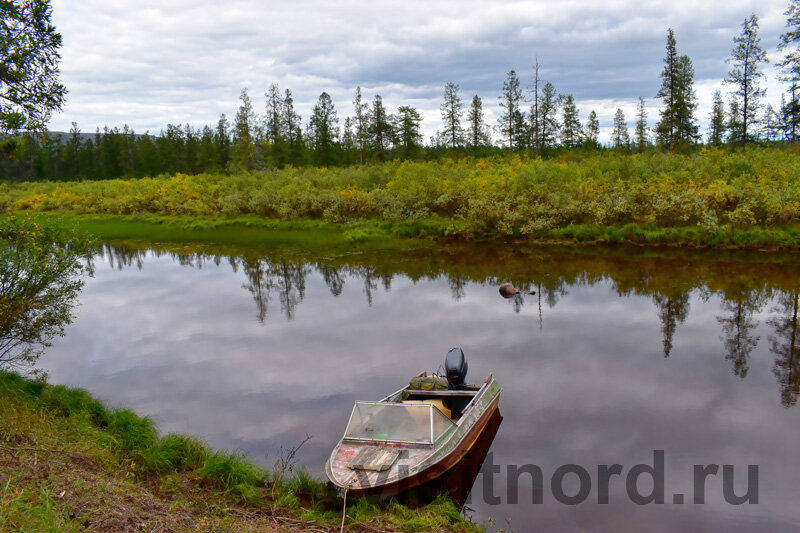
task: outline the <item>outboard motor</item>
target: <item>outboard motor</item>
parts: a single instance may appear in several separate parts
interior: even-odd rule
[[[446,356],[445,366],[446,376],[451,389],[455,389],[459,388],[465,384],[466,376],[468,368],[464,353],[458,346],[450,350]]]

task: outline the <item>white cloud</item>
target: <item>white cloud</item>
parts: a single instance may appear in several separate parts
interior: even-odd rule
[[[602,2],[480,2],[476,0],[437,2],[284,2],[176,0],[166,4],[152,0],[110,2],[54,0],[54,23],[63,36],[62,77],[70,92],[63,112],[55,116],[50,128],[65,131],[73,120],[85,131],[127,123],[137,131],[159,131],[168,123],[214,124],[221,113],[235,114],[241,87],[248,87],[257,110],[263,109],[263,93],[273,81],[293,91],[298,110],[306,120],[313,104],[322,90],[332,94],[341,120],[352,112],[353,89],[361,84],[368,100],[379,91],[390,110],[404,104],[416,105],[424,115],[423,130],[426,137],[440,127],[439,104],[444,82],[459,82],[466,105],[474,93],[482,96],[488,121],[498,114],[497,97],[508,69],[516,69],[524,85],[529,85],[535,55],[541,60],[543,78],[553,82],[559,92],[573,93],[584,117],[595,108],[602,123],[610,123],[617,107],[622,107],[631,118],[637,96],[646,97],[652,123],[657,116],[658,102],[653,99],[657,90],[667,27],[675,28],[679,53],[690,55],[695,66],[701,121],[706,119],[712,88],[720,83],[728,70],[725,61],[743,19],[753,12],[760,14],[762,45],[772,51],[784,26],[786,1],[640,2],[621,0]],[[781,88],[771,70],[767,99],[777,104]]]

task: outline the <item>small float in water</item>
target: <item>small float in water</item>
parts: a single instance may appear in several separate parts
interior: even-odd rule
[[[481,386],[466,384],[467,363],[461,348],[454,348],[447,354],[445,366],[446,377],[421,373],[406,386],[379,401],[356,401],[344,435],[326,463],[326,474],[333,484],[355,497],[370,495],[397,495],[414,489],[422,494],[428,491],[449,491],[454,500],[464,502],[502,419],[498,405],[501,388],[490,374]]]

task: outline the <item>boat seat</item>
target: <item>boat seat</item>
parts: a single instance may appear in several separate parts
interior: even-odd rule
[[[463,411],[480,390],[450,390],[429,390],[425,391],[411,390],[406,390],[404,396],[407,402],[409,400],[426,401],[439,400],[444,404],[450,413],[449,418],[455,421],[460,417]]]
[[[423,400],[405,400],[400,403],[407,404],[428,404],[432,405],[448,418],[452,419],[453,417],[451,410],[445,406],[443,399],[427,399]]]

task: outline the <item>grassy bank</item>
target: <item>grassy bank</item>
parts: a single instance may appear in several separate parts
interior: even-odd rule
[[[790,150],[753,148],[745,154],[706,149],[690,155],[672,155],[656,151],[633,155],[610,152],[566,155],[559,159],[545,160],[516,157],[428,162],[393,162],[343,168],[288,169],[232,175],[164,176],[153,178],[83,182],[0,184],[0,210],[63,211],[79,214],[104,215],[189,217],[202,223],[224,219],[252,227],[256,218],[265,219],[264,228],[277,221],[322,229],[335,225],[353,241],[370,237],[368,231],[402,237],[435,236],[469,239],[500,237],[589,242],[697,243],[705,245],[800,246],[800,156]]]
[[[413,223],[370,220],[336,223],[318,219],[303,219],[285,220],[249,215],[235,217],[143,214],[129,215],[83,214],[62,211],[38,213],[34,216],[55,217],[76,226],[104,242],[134,241],[144,243],[211,244],[242,246],[279,246],[327,255],[354,251],[403,251],[432,248],[447,242],[470,240],[476,242],[497,240],[564,245],[619,245],[784,250],[800,250],[800,224],[794,223],[781,227],[752,227],[745,229],[705,229],[694,226],[665,228],[635,224],[617,225],[574,225],[540,232],[536,235],[512,237],[494,235],[465,239],[446,232],[452,221],[430,219]],[[13,212],[1,216],[19,215],[26,216],[29,212]]]
[[[239,530],[251,531],[306,530],[310,529],[338,531],[342,519],[341,502],[327,484],[321,483],[302,470],[282,476],[254,465],[239,455],[214,451],[195,438],[174,434],[159,436],[152,422],[126,409],[110,410],[83,391],[26,380],[14,374],[0,371],[0,531],[128,531],[132,530],[199,531]],[[362,500],[349,504],[346,522],[350,530],[424,531],[471,531],[477,529],[462,518],[453,504],[443,496],[427,506],[412,510],[393,502],[379,505]]]

